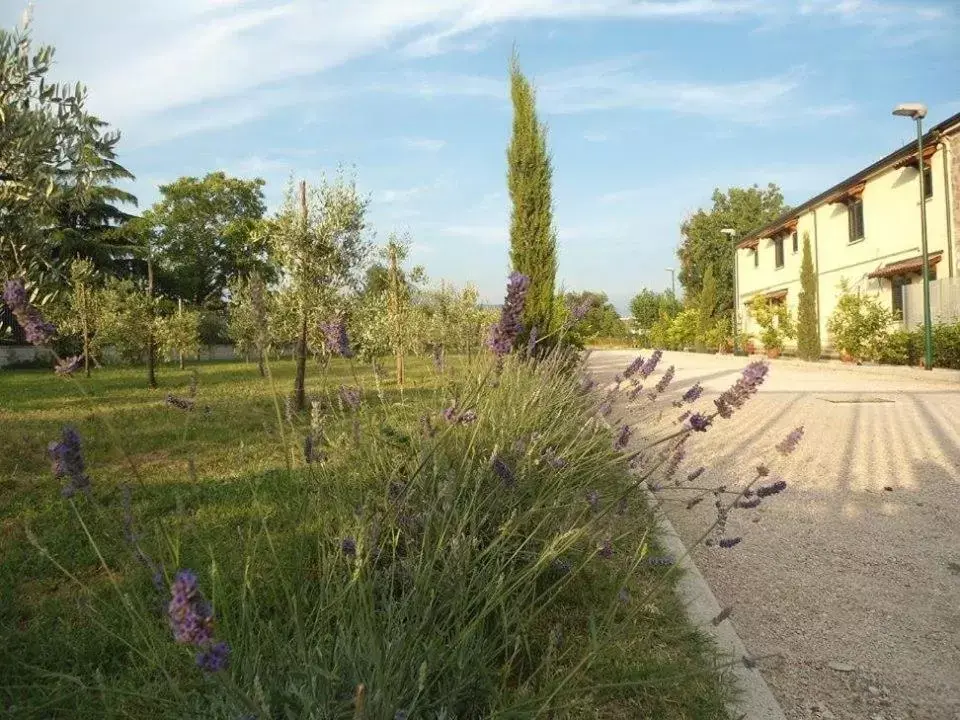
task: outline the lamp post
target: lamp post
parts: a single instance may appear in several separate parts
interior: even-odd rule
[[[739,298],[738,279],[738,259],[736,246],[734,246],[734,270],[733,277],[734,283],[733,287],[734,293],[732,312],[732,328],[733,350],[733,355],[740,355],[738,344],[738,302]],[[727,237],[730,241],[734,240],[737,234],[737,230],[730,228],[723,228],[720,232]]]
[[[927,115],[927,107],[921,103],[904,103],[898,105],[893,111],[893,115],[911,118],[915,120],[917,129],[917,163],[919,182],[920,216],[921,220],[921,250],[924,322],[924,346],[925,350],[924,365],[925,370],[932,370],[933,360],[931,309],[930,304],[930,282],[926,216],[926,203],[924,181],[922,119]]]
[[[666,271],[670,273],[671,277],[671,292],[674,297],[676,297],[675,288],[675,268],[666,268]]]

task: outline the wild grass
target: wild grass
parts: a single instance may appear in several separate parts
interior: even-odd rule
[[[442,375],[426,362],[409,363],[405,390],[341,359],[308,376],[308,395],[317,401],[315,414],[287,414],[282,395],[292,385],[293,363],[272,363],[271,378],[261,379],[252,365],[213,362],[197,366],[195,408],[186,412],[164,402],[167,394],[188,397],[193,371],[162,370],[160,390],[146,390],[140,369],[105,369],[77,382],[39,371],[0,372],[0,420],[7,451],[1,454],[0,681],[4,710],[17,718],[481,718],[723,718],[730,690],[709,643],[687,625],[663,566],[646,562],[656,550],[652,519],[633,488],[636,481],[597,408],[599,399],[581,390],[576,375],[552,360],[536,364],[510,358],[499,373],[489,363],[452,360]],[[215,612],[214,636],[231,644],[230,666],[214,674],[198,670],[191,650],[174,643],[166,610],[176,572],[191,568]],[[93,492],[65,500],[50,472],[46,448],[66,423],[79,429]],[[362,388],[361,406],[354,411],[338,397],[340,385]],[[311,434],[318,461],[307,464],[303,446]],[[154,585],[154,568],[163,568],[159,591]]]

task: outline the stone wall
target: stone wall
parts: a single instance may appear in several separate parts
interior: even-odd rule
[[[49,351],[35,348],[31,346],[12,346],[0,345],[0,368],[19,363],[29,363],[50,355]],[[226,360],[239,359],[232,345],[216,345],[201,347],[198,360]],[[104,361],[109,363],[116,362],[120,359],[112,352],[112,348],[106,348],[104,354]],[[48,357],[47,361],[52,363],[52,357]]]

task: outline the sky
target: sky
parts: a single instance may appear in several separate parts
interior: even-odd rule
[[[640,288],[667,289],[684,218],[709,202],[714,188],[777,182],[790,204],[798,204],[912,139],[914,126],[889,114],[897,102],[920,101],[928,105],[931,125],[960,110],[959,5],[953,0],[136,0],[35,0],[33,14],[34,41],[56,46],[55,79],[86,84],[89,110],[122,131],[119,160],[138,177],[130,186],[145,208],[158,198],[158,184],[217,170],[244,177],[264,177],[268,207],[277,208],[291,176],[312,183],[346,166],[370,199],[370,222],[380,243],[392,232],[410,234],[412,263],[424,265],[432,282],[476,283],[485,302],[500,302],[508,269],[509,219],[505,153],[511,126],[507,64],[513,47],[534,86],[554,165],[555,222],[559,249],[558,283],[568,290],[604,290],[623,313]],[[26,4],[2,0],[0,22],[14,27]]]

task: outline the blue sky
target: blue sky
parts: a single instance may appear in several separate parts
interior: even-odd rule
[[[714,187],[776,182],[795,205],[910,139],[913,127],[889,112],[898,101],[923,101],[933,124],[960,110],[959,10],[952,0],[137,0],[35,0],[34,38],[57,46],[56,77],[88,84],[91,110],[123,131],[120,160],[138,176],[133,188],[144,208],[157,198],[156,184],[214,170],[267,179],[267,202],[275,208],[291,173],[312,182],[341,164],[355,167],[359,184],[371,197],[371,222],[382,242],[391,231],[410,232],[413,262],[424,264],[431,279],[477,284],[485,300],[499,301],[507,269],[509,205],[505,185],[505,150],[511,124],[506,67],[513,44],[536,87],[554,161],[555,216],[560,248],[559,281],[569,289],[604,289],[621,309],[641,287],[666,288],[683,217],[708,202]],[[0,16],[11,27],[23,8],[8,0]]]

